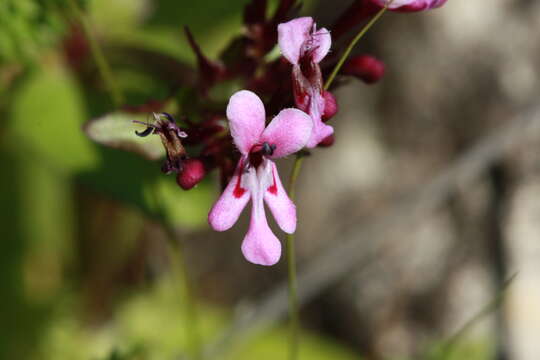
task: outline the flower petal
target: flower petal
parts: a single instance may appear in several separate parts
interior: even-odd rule
[[[310,95],[311,96],[309,110],[309,116],[311,117],[313,124],[313,128],[309,139],[305,147],[314,148],[322,141],[329,136],[333,134],[334,131],[332,127],[323,123],[322,120],[322,115],[324,111],[325,105],[325,101],[321,93],[317,89],[313,88]]]
[[[435,8],[440,7],[445,4],[447,0],[395,0],[389,5],[388,9],[406,12],[427,10]],[[373,2],[382,7],[389,1],[387,0],[370,0]]]
[[[264,192],[264,199],[280,228],[285,232],[291,234],[295,232],[297,220],[296,213],[296,209],[295,205],[288,196],[281,182],[275,163],[271,161],[271,166],[273,178],[273,184]]]
[[[266,218],[263,201],[264,192],[271,183],[271,161],[266,160],[257,170],[253,169],[247,170],[249,171],[246,175],[246,187],[249,188],[252,195],[252,205],[250,226],[241,246],[243,254],[247,260],[253,263],[267,266],[274,265],[279,259],[281,255],[281,244],[277,238],[272,232],[268,225]]]
[[[321,28],[312,35],[313,40],[314,44],[313,61],[319,63],[328,53],[331,46],[331,36],[329,31],[325,28]]]
[[[314,124],[312,133],[310,138],[306,144],[306,148],[314,148],[322,141],[326,138],[334,133],[333,127],[323,123],[320,118],[317,120],[313,119],[313,124]]]
[[[247,90],[243,90],[235,93],[230,98],[226,113],[230,123],[231,134],[236,145],[243,155],[247,155],[253,145],[257,143],[265,125],[265,111],[263,103],[255,93]]]
[[[280,158],[296,152],[303,148],[306,144],[311,134],[313,126],[313,122],[309,115],[300,110],[291,108],[282,110],[270,123],[264,131],[260,139],[261,143],[267,142],[271,145],[275,145],[275,149],[271,157],[274,158]]]
[[[226,188],[220,197],[209,212],[208,221],[212,228],[217,231],[224,231],[230,229],[236,222],[250,198],[250,193],[247,189],[243,188],[241,184],[244,158],[241,158],[238,164],[234,174]]]
[[[301,17],[278,25],[278,42],[282,55],[292,64],[298,64],[303,45],[310,36],[310,33],[312,29],[313,21],[312,17]]]
[[[273,233],[269,227],[263,212],[263,216],[259,218],[255,218],[252,214],[249,230],[243,241],[241,248],[244,256],[249,262],[260,265],[269,266],[276,264],[279,260],[281,255],[281,243]]]

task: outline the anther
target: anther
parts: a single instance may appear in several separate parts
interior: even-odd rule
[[[276,148],[276,145],[274,144],[270,144],[266,142],[265,141],[262,145],[262,147],[261,151],[263,154],[268,156],[272,156]]]

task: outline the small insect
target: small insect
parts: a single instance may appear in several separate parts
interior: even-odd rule
[[[183,138],[187,137],[187,134],[180,129],[177,125],[174,119],[170,114],[165,112],[161,113],[152,113],[154,118],[155,124],[151,124],[148,122],[144,122],[136,120],[131,121],[134,123],[142,124],[148,126],[143,132],[135,131],[136,136],[145,137],[151,134],[157,134],[161,131],[167,130],[171,130],[176,132],[178,137]],[[168,122],[163,121],[162,116],[167,118]]]
[[[182,144],[181,139],[187,137],[187,134],[179,128],[174,119],[170,114],[164,112],[162,113],[152,113],[152,114],[156,123],[152,124],[134,120],[132,122],[146,125],[147,127],[143,132],[135,131],[136,136],[145,137],[151,134],[156,134],[160,136],[163,145],[166,151],[167,158],[161,169],[164,173],[168,174],[172,172],[178,173],[182,171],[183,167],[183,163],[187,158],[186,150]]]

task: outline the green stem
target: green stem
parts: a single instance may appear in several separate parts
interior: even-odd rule
[[[289,319],[290,325],[289,348],[289,360],[294,360],[298,359],[300,334],[299,319],[299,306],[297,284],[295,246],[295,234],[287,234],[287,241],[288,281]],[[387,9],[393,0],[389,0],[386,4],[360,31],[351,42],[333,70],[325,84],[324,89],[328,89],[347,58],[356,44],[382,15]],[[304,154],[297,154],[289,180],[288,194],[290,199],[294,202],[296,198],[296,184],[303,162]]]
[[[305,156],[302,154],[298,154],[295,159],[289,180],[288,189],[288,195],[290,199],[294,202],[296,198],[296,191],[295,187],[301,168],[303,161]]]
[[[124,97],[122,91],[115,81],[110,67],[103,53],[103,52],[96,39],[93,32],[89,21],[77,4],[76,0],[68,0],[73,12],[76,14],[82,26],[86,37],[90,46],[91,52],[95,62],[108,90],[110,93],[114,106],[118,107],[124,104]]]
[[[193,296],[193,289],[184,255],[184,250],[179,242],[172,226],[166,224],[165,226],[171,248],[171,263],[172,267],[173,281],[182,285],[183,303],[183,316],[185,325],[184,328],[186,334],[187,344],[187,350],[190,356],[190,359],[197,360],[201,359],[201,343],[197,326],[198,322],[198,313],[196,303]]]
[[[334,80],[337,74],[350,54],[352,50],[356,44],[379,19],[384,13],[387,9],[389,5],[394,1],[390,0],[380,11],[363,27],[355,37],[348,46],[325,83],[324,88],[327,91]]]
[[[296,360],[298,357],[298,352],[300,336],[299,319],[299,308],[297,290],[296,265],[295,253],[294,234],[287,234],[287,250],[288,270],[289,312],[290,329],[289,344],[289,360]]]
[[[295,360],[298,358],[299,342],[300,338],[299,317],[299,305],[297,291],[296,260],[295,253],[295,234],[287,234],[287,255],[288,269],[289,319],[290,323],[289,352],[289,360]],[[304,156],[297,154],[289,180],[288,194],[291,200],[294,202],[296,195],[296,183],[300,172],[304,157]]]

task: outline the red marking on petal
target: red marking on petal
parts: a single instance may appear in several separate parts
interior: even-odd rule
[[[277,188],[275,175],[274,171],[272,171],[273,181],[273,185],[268,188],[268,191],[274,195],[278,195],[277,194],[278,189]]]
[[[235,188],[233,192],[234,197],[239,198],[241,198],[244,194],[246,191],[245,189],[241,187],[241,182],[242,174],[240,173],[238,177],[237,182],[235,186]]]
[[[233,194],[236,198],[241,198],[245,192],[247,190],[243,189],[240,185],[241,181],[241,176],[239,176]]]

